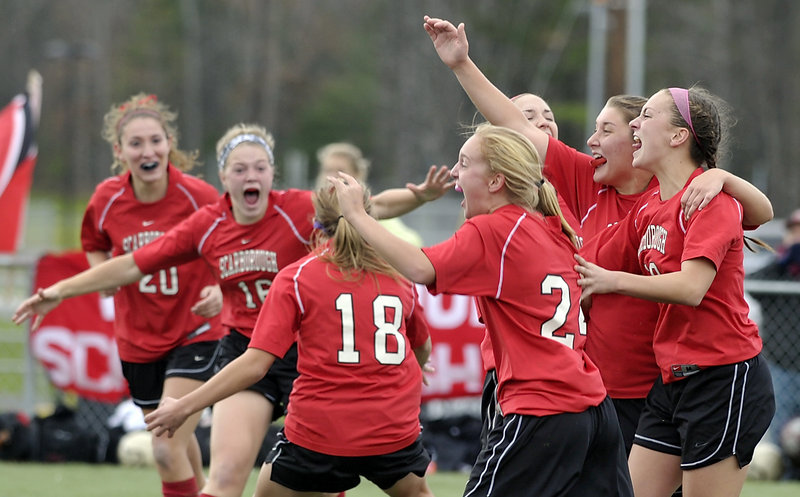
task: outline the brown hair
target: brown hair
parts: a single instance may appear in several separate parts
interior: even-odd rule
[[[139,117],[150,117],[159,121],[171,143],[168,159],[171,165],[183,171],[189,171],[198,164],[198,151],[183,151],[178,148],[178,133],[176,124],[177,114],[169,109],[166,105],[158,101],[156,95],[141,93],[137,93],[121,104],[114,104],[104,116],[103,121],[102,137],[112,146],[121,144],[121,136],[126,125],[133,119]],[[114,158],[111,169],[114,174],[124,171],[125,167],[114,154]]]

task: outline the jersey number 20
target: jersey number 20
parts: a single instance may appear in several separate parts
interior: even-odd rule
[[[390,295],[378,295],[372,303],[373,322],[375,326],[374,337],[374,352],[376,360],[382,365],[398,365],[402,363],[405,357],[405,336],[399,331],[402,323],[402,303],[399,297]],[[351,294],[340,294],[335,301],[337,309],[341,316],[342,347],[338,352],[338,363],[359,364],[361,352],[356,348],[355,339],[355,325],[353,299]],[[394,336],[397,347],[397,351],[388,351],[389,336]],[[387,309],[393,309],[393,319],[389,322]]]

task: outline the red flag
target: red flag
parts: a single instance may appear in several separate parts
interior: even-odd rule
[[[37,72],[29,75],[29,94],[18,95],[4,108],[0,112],[0,214],[0,234],[0,252],[16,252],[22,237],[28,198],[32,181],[32,174],[37,155],[37,148],[34,141],[36,123],[38,119],[38,112],[41,82]]]

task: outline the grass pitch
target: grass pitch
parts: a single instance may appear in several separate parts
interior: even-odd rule
[[[10,463],[0,462],[0,497],[106,497],[110,495],[121,497],[160,496],[160,483],[154,468],[134,468],[108,464]],[[746,497],[797,497],[800,493],[800,481],[760,482],[747,481],[741,496]],[[468,476],[462,473],[438,472],[428,477],[429,485],[437,497],[460,497]],[[347,492],[347,497],[377,497],[385,494],[363,478],[360,486]],[[243,496],[251,496],[255,486],[257,471],[253,471]]]

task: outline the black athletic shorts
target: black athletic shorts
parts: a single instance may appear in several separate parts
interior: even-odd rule
[[[164,380],[169,377],[179,377],[207,381],[214,373],[218,350],[218,340],[198,342],[175,348],[164,357],[156,361],[147,363],[136,363],[121,361],[122,371],[127,381],[131,397],[134,403],[142,409],[155,409],[159,404],[163,391]]]
[[[388,489],[410,473],[423,477],[430,462],[430,457],[419,438],[408,447],[389,454],[357,457],[333,456],[309,450],[288,441],[282,430],[278,435],[278,440],[265,461],[272,464],[271,480],[290,489],[301,492],[343,492],[358,486],[361,475],[382,489]]]
[[[766,361],[759,355],[751,359],[735,364],[704,368],[684,379],[666,384],[659,377],[647,398],[645,407],[635,437],[634,443],[655,451],[681,456],[681,468],[687,470],[705,467],[735,455],[741,468],[751,461],[754,449],[768,428],[775,410],[775,405],[771,377]]]
[[[247,389],[264,395],[274,406],[272,422],[285,415],[288,404],[293,382],[298,375],[297,368],[297,345],[293,344],[282,359],[278,357],[265,376]],[[218,371],[241,355],[247,349],[250,339],[234,329],[230,329],[230,333],[220,340],[220,352],[217,364]]]
[[[488,437],[488,445],[479,454],[467,484],[464,496],[473,497],[528,495],[535,496],[609,496],[632,497],[633,493],[627,462],[618,421],[611,400],[606,398],[601,404],[579,413],[563,413],[546,416],[511,414],[504,416],[501,423],[493,428]]]
[[[488,434],[502,418],[497,407],[497,388],[498,384],[496,372],[496,369],[491,369],[486,372],[482,393],[481,402],[481,421],[480,448],[482,449],[486,447],[488,443]]]
[[[623,437],[626,454],[630,454],[633,442],[640,416],[644,408],[645,402],[645,398],[618,399],[612,398],[613,403],[619,422]]]

